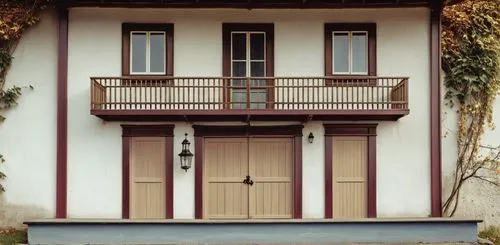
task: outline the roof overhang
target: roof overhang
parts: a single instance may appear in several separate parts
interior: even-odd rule
[[[443,4],[448,5],[453,5],[458,4],[465,1],[466,0],[448,0]]]
[[[261,8],[350,8],[380,8],[403,7],[428,7],[433,0],[58,0],[60,4],[63,4],[68,7],[147,7],[156,8],[160,7],[171,8],[244,8],[248,9]],[[453,1],[460,1],[458,0],[450,0]]]

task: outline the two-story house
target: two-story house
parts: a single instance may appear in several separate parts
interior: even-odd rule
[[[18,108],[12,111],[0,132],[3,152],[9,160],[6,170],[7,202],[44,209],[43,217],[60,219],[29,223],[45,232],[30,231],[30,242],[43,241],[65,233],[43,230],[44,226],[75,222],[84,227],[111,219],[117,224],[139,224],[138,220],[169,225],[183,219],[188,225],[237,223],[244,225],[255,223],[305,224],[299,220],[321,220],[325,225],[340,220],[381,223],[387,218],[441,217],[440,40],[440,17],[443,0],[194,0],[155,0],[147,1],[69,0],[58,2],[57,10],[44,13],[38,26],[29,31],[18,46],[9,80],[21,84],[32,84],[36,89],[24,95]],[[455,239],[470,240],[473,236],[466,221],[452,232]],[[419,236],[420,223],[407,221],[411,225],[401,230],[402,237],[410,231]],[[424,221],[426,229],[448,234],[433,225],[444,220]],[[206,232],[217,234],[217,230],[207,228]],[[293,240],[295,231],[288,234]]]

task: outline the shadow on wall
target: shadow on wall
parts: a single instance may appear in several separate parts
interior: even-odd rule
[[[0,200],[0,227],[26,228],[22,223],[26,220],[44,218],[49,218],[50,216],[48,210],[38,207],[34,206],[22,205],[15,205],[9,204],[2,200]]]
[[[500,187],[485,182],[472,179],[462,187],[459,205],[455,217],[478,218],[483,220],[483,222],[478,224],[480,230],[492,225],[496,226],[500,226]],[[443,202],[444,202],[452,188],[453,182],[453,176],[449,175],[443,179],[444,186],[443,195]]]

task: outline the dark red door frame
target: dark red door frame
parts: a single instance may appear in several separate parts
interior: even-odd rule
[[[294,155],[293,190],[293,218],[298,219],[302,219],[302,133],[303,125],[275,126],[208,126],[194,125],[193,127],[195,131],[195,189],[195,219],[203,219],[203,145],[205,137],[226,137],[271,136],[288,136],[293,138]]]
[[[165,186],[165,196],[166,200],[165,204],[166,208],[165,213],[165,219],[172,219],[174,216],[174,169],[173,154],[174,144],[174,125],[122,125],[122,219],[130,219],[130,139],[134,137],[165,137],[165,179],[166,177]]]
[[[442,217],[441,200],[441,191],[442,186],[441,177],[441,108],[441,81],[440,77],[441,67],[441,17],[443,0],[436,0],[431,3],[430,13],[430,97],[430,142],[431,196],[431,217]]]
[[[368,148],[367,157],[368,161],[367,182],[367,217],[372,218],[377,218],[376,201],[376,188],[377,184],[376,177],[376,130],[377,124],[324,124],[325,132],[325,218],[329,219],[333,218],[333,205],[332,172],[332,166],[333,160],[332,156],[333,136],[367,136],[368,140]]]
[[[130,219],[130,139],[134,137],[165,137],[165,150],[166,180],[165,184],[166,188],[166,206],[165,219],[173,219],[173,146],[173,133],[174,125],[122,125],[122,219]]]
[[[68,8],[58,8],[58,42],[57,77],[57,120],[56,167],[56,218],[67,218],[67,138],[67,117],[68,113],[67,99],[68,61]]]

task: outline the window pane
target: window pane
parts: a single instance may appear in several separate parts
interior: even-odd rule
[[[162,33],[151,33],[150,38],[150,72],[165,72],[165,35]]]
[[[266,80],[262,79],[252,79],[251,81],[250,79],[251,86],[254,88],[261,87],[265,87],[266,85]]]
[[[246,34],[244,33],[233,33],[232,36],[232,60],[246,60]]]
[[[232,101],[232,108],[235,109],[242,109],[246,108],[246,92],[245,90],[237,89],[233,89],[232,92],[231,103]]]
[[[246,81],[248,80],[244,79],[232,79],[232,86],[236,88],[233,89],[242,89],[246,88]]]
[[[266,90],[262,89],[253,89],[250,94],[251,108],[254,109],[265,109],[266,107],[266,103],[267,95]],[[262,103],[257,103],[260,102]]]
[[[134,33],[132,34],[131,43],[132,52],[131,58],[132,62],[132,72],[146,72],[146,33]]]
[[[353,33],[352,38],[352,72],[361,73],[367,73],[368,58],[367,41],[367,34],[365,33]]]
[[[334,56],[333,64],[334,70],[333,68],[334,73],[345,73],[349,72],[349,37],[347,33],[334,33],[333,38],[333,58]]]
[[[250,41],[251,59],[254,60],[264,60],[265,54],[264,48],[265,40],[265,36],[262,32],[257,34],[251,34],[250,37]]]
[[[265,76],[264,63],[265,62],[251,62],[251,76],[254,77],[263,77]]]
[[[246,62],[233,62],[232,72],[232,76],[235,77],[245,77],[247,76],[246,71]]]

